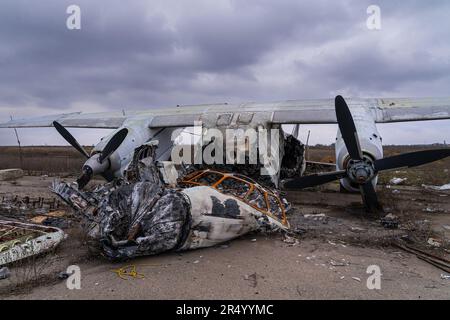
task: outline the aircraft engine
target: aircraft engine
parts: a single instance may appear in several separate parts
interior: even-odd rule
[[[382,207],[378,200],[375,187],[378,172],[406,167],[415,167],[450,156],[450,149],[446,148],[417,151],[387,157],[383,157],[381,138],[370,114],[358,105],[352,105],[352,112],[342,96],[336,96],[335,101],[336,118],[338,123],[339,129],[336,141],[336,162],[337,170],[333,172],[321,173],[295,178],[282,183],[286,189],[301,189],[316,186],[336,180],[340,180],[341,186],[349,191],[360,191],[364,204],[369,212],[382,212]]]
[[[372,163],[376,160],[383,158],[382,138],[377,130],[376,125],[372,117],[365,108],[352,108],[352,113],[358,137],[359,144],[362,151],[364,161]],[[340,130],[338,129],[335,146],[336,164],[336,170],[346,170],[351,159]],[[341,187],[350,192],[360,192],[359,185],[348,178],[344,178],[340,180]],[[373,172],[370,172],[372,166],[361,166],[353,169],[351,172],[357,180],[358,176],[364,178],[373,174]],[[376,175],[371,182],[375,186],[377,182],[377,178]]]

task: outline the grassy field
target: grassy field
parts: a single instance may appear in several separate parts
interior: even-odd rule
[[[22,147],[22,164],[20,157],[19,148],[6,146],[7,147],[0,147],[0,169],[17,168],[21,167],[23,170],[30,171],[37,171],[57,173],[79,172],[81,167],[85,161],[84,157],[71,147],[61,146],[44,146]],[[86,150],[90,151],[90,149],[86,146]]]

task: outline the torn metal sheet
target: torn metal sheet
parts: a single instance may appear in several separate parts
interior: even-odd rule
[[[11,221],[0,220],[0,266],[26,258],[35,255],[45,252],[55,247],[65,238],[65,234],[62,230],[58,228],[26,223]]]

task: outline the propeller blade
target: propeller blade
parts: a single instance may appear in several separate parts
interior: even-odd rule
[[[99,159],[100,163],[101,163],[113,153],[119,147],[126,137],[128,133],[128,129],[124,128],[123,128],[114,135],[108,142],[102,151],[100,156]]]
[[[374,187],[371,181],[369,181],[359,187],[361,188],[360,189],[364,204],[367,209],[368,210],[374,213],[381,211],[382,211],[382,207],[378,200],[378,198]]]
[[[413,167],[425,164],[431,162],[439,160],[446,157],[450,156],[450,148],[445,149],[439,149],[418,151],[414,152],[397,155],[376,160],[374,163],[375,170],[378,171],[386,170],[404,167]]]
[[[89,158],[88,154],[84,149],[70,133],[70,132],[59,123],[55,121],[54,120],[53,125],[60,135],[71,145],[83,155],[87,158]]]
[[[84,166],[82,169],[82,175],[77,179],[78,189],[81,190],[88,184],[91,179],[93,175],[93,169],[87,166]]]
[[[341,170],[343,171],[338,171],[329,173],[315,174],[313,175],[303,176],[299,178],[290,180],[283,183],[283,187],[289,189],[301,189],[315,186],[330,182],[336,180],[341,179],[347,176],[345,170]]]
[[[363,158],[362,152],[360,146],[358,136],[354,122],[350,111],[343,97],[339,95],[335,97],[335,108],[336,116],[339,128],[341,133],[346,147],[348,151],[351,158],[355,160],[362,160]]]

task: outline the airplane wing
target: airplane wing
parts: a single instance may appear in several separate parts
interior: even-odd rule
[[[315,100],[295,100],[265,103],[219,104],[213,104],[171,107],[159,109],[150,109],[145,111],[88,113],[70,113],[26,119],[11,120],[5,123],[0,123],[0,128],[43,127],[51,127],[53,121],[57,121],[66,127],[93,128],[117,128],[129,122],[140,120],[145,120],[149,128],[194,126],[194,121],[202,121],[205,127],[218,127],[266,124],[270,123],[277,124],[320,124],[337,123],[334,108],[334,99],[317,99]],[[377,123],[430,120],[450,119],[450,98],[374,98],[366,99],[350,98],[346,100],[350,108],[365,108]]]
[[[120,112],[86,113],[77,112],[73,113],[69,113],[52,115],[21,119],[15,119],[4,123],[0,123],[0,128],[16,128],[39,127],[53,127],[53,121],[57,121],[66,127],[85,128],[116,128],[120,127],[127,117]]]

